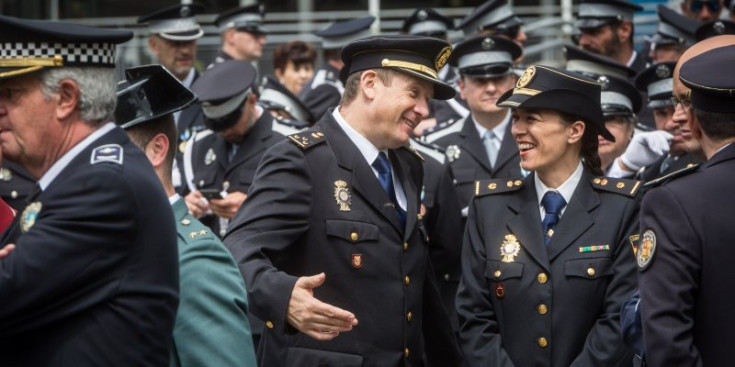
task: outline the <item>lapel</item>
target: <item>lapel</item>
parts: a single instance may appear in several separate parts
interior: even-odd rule
[[[462,140],[460,145],[463,149],[462,150],[470,155],[488,172],[492,172],[492,171],[484,145],[478,134],[470,115],[464,119],[462,129],[459,134],[459,136]]]
[[[251,129],[247,134],[240,144],[238,150],[232,160],[227,166],[225,174],[226,176],[235,168],[254,155],[264,152],[264,150],[268,148],[261,143],[271,137],[273,118],[267,110],[263,110],[261,117],[256,121]]]
[[[548,246],[549,260],[552,261],[561,253],[590,228],[595,223],[590,213],[600,204],[599,194],[593,190],[590,182],[592,178],[590,174],[585,171],[563,215],[554,231],[554,234]]]
[[[406,226],[404,232],[404,241],[408,240],[417,222],[418,198],[418,194],[416,190],[416,185],[411,179],[412,175],[412,171],[411,167],[405,159],[400,159],[400,154],[396,151],[391,151],[391,163],[400,182],[406,198]]]
[[[518,239],[523,247],[536,262],[548,272],[551,270],[543,235],[537,196],[535,191],[533,178],[534,174],[531,174],[525,179],[524,186],[521,190],[520,195],[515,195],[508,205],[509,209],[516,214],[509,220],[508,225],[511,231]]]
[[[499,172],[503,166],[513,159],[514,157],[518,155],[518,150],[513,138],[511,132],[512,123],[509,122],[505,130],[504,135],[498,154],[495,167],[494,166],[493,174]],[[516,173],[520,174],[520,167],[518,167]]]
[[[334,152],[338,165],[345,170],[351,172],[352,176],[351,182],[355,192],[359,195],[394,227],[400,235],[403,231],[393,204],[381,186],[372,169],[358,149],[352,142],[331,115],[331,109],[324,116],[319,124],[323,127],[327,139]]]
[[[206,160],[206,155],[209,150],[212,150],[215,155],[214,163],[215,161],[217,165],[219,165],[221,169],[226,169],[228,165],[227,163],[228,149],[228,143],[226,139],[218,133],[214,133],[217,135],[215,140],[211,146],[204,151],[204,155],[199,157],[204,160],[202,161]]]

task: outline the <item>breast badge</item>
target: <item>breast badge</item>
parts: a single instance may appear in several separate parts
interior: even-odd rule
[[[205,157],[205,165],[211,165],[216,159],[216,155],[211,147],[206,153],[204,159]]]
[[[459,158],[461,152],[458,146],[456,145],[451,145],[446,148],[445,154],[449,162],[453,162]]]
[[[334,182],[335,186],[334,191],[334,196],[337,203],[340,211],[350,211],[351,199],[351,195],[348,186],[347,182],[342,180],[338,180]]]
[[[20,226],[21,228],[21,232],[24,233],[28,232],[35,223],[39,213],[42,207],[42,202],[33,202],[26,207],[22,213]]]
[[[352,254],[352,266],[357,269],[359,269],[363,266],[362,255],[363,254]]]
[[[516,237],[512,234],[507,234],[503,242],[500,247],[503,262],[510,263],[515,261],[515,257],[519,254],[520,248],[520,244]]]
[[[636,255],[636,261],[638,266],[641,271],[648,267],[655,254],[656,248],[656,236],[652,229],[647,229],[641,236],[639,246]]]

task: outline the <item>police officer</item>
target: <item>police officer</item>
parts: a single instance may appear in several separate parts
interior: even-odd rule
[[[427,135],[424,140],[446,148],[447,163],[451,168],[461,207],[465,213],[474,193],[476,180],[503,177],[522,178],[523,174],[519,165],[518,149],[510,134],[510,112],[507,108],[495,106],[497,99],[514,85],[516,78],[512,71],[512,63],[521,53],[521,49],[513,42],[505,38],[492,36],[479,36],[458,44],[449,62],[458,68],[461,77],[458,83],[463,98],[467,101],[472,114],[458,123],[449,125]]]
[[[338,105],[344,90],[344,87],[340,79],[340,72],[344,66],[340,56],[340,49],[351,41],[367,37],[371,34],[369,29],[375,18],[370,16],[334,23],[319,31],[313,33],[322,39],[323,58],[325,63],[322,67],[318,69],[314,76],[302,89],[299,93],[299,97],[309,109],[314,117],[318,120],[327,113],[327,109]]]
[[[454,366],[459,364],[452,331],[440,302],[428,261],[427,237],[419,215],[422,168],[420,157],[407,146],[412,128],[428,113],[428,100],[432,98],[452,98],[454,89],[437,79],[437,72],[450,56],[451,46],[437,39],[409,36],[369,37],[350,43],[343,50],[345,93],[339,107],[330,111],[311,129],[291,136],[268,151],[262,160],[247,199],[230,226],[224,241],[239,263],[248,287],[254,313],[264,319],[267,327],[259,351],[260,360],[264,365],[291,366],[318,364],[326,366],[420,366],[425,365]]]
[[[641,236],[636,258],[640,273],[641,302],[639,307],[642,320],[647,363],[652,366],[681,365],[725,366],[731,364],[732,350],[724,341],[735,326],[735,318],[729,310],[734,300],[731,290],[735,285],[730,269],[735,257],[734,249],[726,244],[735,236],[733,225],[735,198],[732,185],[735,180],[735,105],[735,79],[726,73],[712,71],[724,70],[735,61],[735,45],[711,49],[684,62],[680,69],[680,79],[691,91],[692,127],[694,135],[701,142],[707,161],[677,178],[648,192],[642,203],[641,218]]]
[[[220,50],[213,63],[208,66],[209,69],[215,64],[231,59],[244,60],[255,64],[262,56],[264,46],[266,42],[266,31],[262,24],[265,16],[265,8],[263,4],[254,4],[248,6],[233,8],[217,16],[214,23],[220,32],[222,45]]]
[[[731,35],[735,34],[735,21],[723,20],[717,20],[702,24],[696,29],[695,35],[697,42],[701,41],[705,39],[718,36],[727,34]]]
[[[460,342],[469,366],[606,366],[628,364],[632,355],[622,344],[617,318],[621,304],[635,289],[636,277],[629,237],[637,232],[637,181],[599,177],[602,173],[597,155],[598,134],[612,141],[612,136],[604,126],[600,100],[601,91],[598,83],[579,74],[539,65],[527,68],[514,89],[500,97],[499,105],[513,108],[512,134],[520,150],[522,168],[533,172],[525,180],[499,179],[478,181],[469,213],[462,252],[462,276],[457,297],[457,306],[460,322]]]
[[[313,125],[316,122],[312,114],[302,101],[272,76],[269,75],[264,78],[264,83],[262,84],[259,99],[259,103],[275,117],[285,124],[290,124],[297,128],[301,128]]]
[[[652,36],[651,43],[651,50],[650,59],[653,64],[667,62],[676,62],[684,51],[696,42],[695,33],[701,23],[698,21],[680,14],[665,5],[658,5],[657,10],[659,19],[659,23],[657,33]]]

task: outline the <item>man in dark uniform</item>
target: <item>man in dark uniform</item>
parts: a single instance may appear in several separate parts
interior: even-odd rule
[[[458,82],[463,98],[467,101],[472,114],[461,121],[427,135],[424,140],[446,148],[447,163],[451,168],[461,207],[465,216],[467,207],[473,196],[476,180],[494,178],[520,178],[524,175],[520,169],[517,146],[510,135],[510,109],[495,106],[497,99],[508,90],[512,89],[516,79],[512,71],[512,63],[521,53],[521,49],[513,42],[503,37],[489,36],[480,36],[465,41],[457,45],[449,63],[458,68],[461,77]]]
[[[301,128],[313,125],[316,121],[310,111],[301,100],[272,76],[269,75],[264,78],[264,82],[261,88],[259,99],[259,103],[271,113],[276,118],[285,123],[292,124],[294,127]]]
[[[349,44],[341,51],[344,64],[345,93],[339,107],[330,111],[311,129],[291,136],[268,151],[262,160],[248,198],[232,222],[224,241],[235,257],[245,278],[254,313],[266,321],[267,329],[259,348],[259,361],[262,365],[287,366],[321,365],[326,366],[459,366],[455,340],[439,298],[428,258],[427,238],[419,215],[422,166],[420,157],[407,146],[411,131],[428,112],[428,100],[432,98],[452,98],[454,89],[437,79],[437,73],[452,52],[447,42],[431,38],[407,36],[370,37]]]
[[[313,33],[322,39],[323,58],[325,65],[318,69],[313,78],[303,88],[299,93],[299,97],[309,109],[316,120],[321,119],[327,112],[329,108],[335,107],[339,104],[344,88],[340,78],[340,72],[344,66],[340,56],[340,51],[343,46],[352,41],[370,36],[370,27],[375,19],[373,15],[341,22],[336,22],[321,30]]]
[[[191,4],[182,4],[170,6],[138,18],[138,23],[147,23],[150,34],[148,44],[158,61],[162,65],[181,81],[185,87],[190,88],[199,76],[194,66],[197,53],[197,41],[204,33],[194,16],[203,12],[205,7],[196,3]],[[182,155],[188,141],[198,132],[204,129],[203,118],[200,105],[196,103],[173,114],[179,134],[179,152],[172,170],[172,176],[173,182],[178,191],[182,193],[185,191],[185,184],[183,180],[183,170]]]
[[[218,54],[213,63],[207,67],[211,68],[213,64],[232,59],[248,61],[255,64],[262,56],[263,48],[266,42],[266,31],[262,24],[265,16],[265,8],[263,4],[254,4],[247,6],[234,8],[221,14],[215,19],[214,23],[218,28],[221,33],[222,42],[222,46]]]
[[[658,11],[659,23],[657,33],[652,36],[651,41],[651,63],[676,62],[684,51],[696,42],[695,33],[701,22],[683,15],[664,5],[658,5],[657,10]]]
[[[698,168],[647,193],[642,203],[641,218],[641,237],[636,259],[639,267],[641,296],[640,307],[647,363],[652,366],[686,365],[691,366],[728,366],[732,364],[732,350],[726,341],[735,325],[735,315],[729,310],[734,300],[735,279],[730,269],[735,259],[735,249],[730,244],[735,235],[735,213],[732,209],[735,204],[735,193],[732,189],[735,180],[735,114],[735,80],[730,74],[712,71],[725,70],[735,63],[735,45],[711,49],[681,64],[679,75],[682,83],[691,88],[692,129],[695,137],[700,141],[707,160]]]
[[[178,267],[174,219],[162,187],[145,156],[114,123],[110,122],[116,102],[114,65],[116,45],[132,39],[132,32],[100,29],[66,23],[20,19],[1,16],[0,22],[0,110],[0,142],[4,159],[17,163],[39,182],[28,198],[29,204],[2,237],[0,249],[14,243],[15,249],[0,260],[0,350],[3,366],[73,366],[94,365],[117,366],[161,366],[167,364],[178,297]]]
[[[207,70],[191,89],[197,94],[202,106],[208,129],[198,133],[187,147],[184,156],[184,161],[186,181],[189,191],[185,198],[191,212],[220,236],[224,235],[228,223],[247,196],[246,194],[253,180],[258,163],[266,150],[285,136],[299,131],[277,121],[257,103],[256,71],[250,63],[239,60],[227,60]],[[236,79],[239,83],[230,83]]]

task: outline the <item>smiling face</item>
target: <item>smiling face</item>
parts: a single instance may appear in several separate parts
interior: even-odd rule
[[[292,93],[298,95],[303,87],[314,75],[314,65],[310,63],[302,63],[295,66],[293,61],[289,60],[283,70],[279,69],[275,69],[274,72],[280,83]]]
[[[165,67],[169,71],[180,80],[184,80],[192,69],[196,58],[196,40],[186,41],[174,41],[165,39],[157,35],[151,35],[149,39],[149,46],[158,59],[159,63]]]

